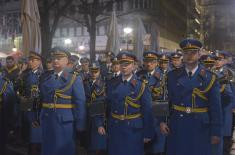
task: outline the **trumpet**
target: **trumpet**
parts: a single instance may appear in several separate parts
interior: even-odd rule
[[[224,76],[221,77],[217,79],[220,84],[227,84],[231,82],[234,83],[235,82],[235,78],[234,73],[231,69],[226,69],[224,72]]]
[[[162,77],[160,81],[160,85],[162,98],[163,100],[167,100],[168,98],[167,83],[167,75],[166,71],[164,71]]]

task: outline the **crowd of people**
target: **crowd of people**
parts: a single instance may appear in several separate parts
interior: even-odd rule
[[[62,47],[56,47],[49,50],[47,59],[42,59],[41,55],[33,51],[30,52],[28,57],[21,57],[17,63],[13,56],[6,57],[6,65],[1,67],[0,80],[0,154],[5,155],[7,144],[14,145],[26,144],[29,155],[72,155],[79,154],[79,148],[83,147],[88,155],[218,155],[229,155],[232,143],[233,115],[235,100],[234,74],[231,65],[232,56],[229,52],[217,51],[201,54],[202,43],[194,39],[184,39],[179,45],[181,49],[169,53],[151,50],[143,52],[143,60],[138,60],[133,51],[122,51],[116,55],[111,52],[107,52],[104,58],[92,62],[86,57],[79,58]]]

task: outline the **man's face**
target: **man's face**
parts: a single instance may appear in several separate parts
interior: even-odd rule
[[[54,57],[53,60],[53,68],[56,70],[62,70],[67,67],[68,63],[68,57]]]
[[[106,58],[106,62],[107,64],[111,63],[111,56],[107,56]]]
[[[12,68],[15,64],[14,60],[10,59],[8,59],[7,58],[6,63],[7,68]]]
[[[83,71],[88,72],[89,70],[89,63],[87,62],[85,62],[81,64],[82,68]]]
[[[193,51],[189,51],[183,52],[183,60],[186,65],[192,65],[197,63],[200,57],[199,51],[197,50],[191,50]]]
[[[100,70],[96,70],[98,71],[91,71],[91,76],[92,80],[93,80],[97,79],[100,75]]]
[[[172,59],[172,65],[177,68],[181,66],[182,62],[182,59],[180,58],[176,58],[178,59]]]
[[[220,68],[223,67],[224,63],[224,60],[222,59],[218,59],[220,60],[216,60],[215,65],[216,68]]]
[[[125,76],[130,76],[134,70],[134,62],[132,63],[121,63],[120,65],[120,69],[121,73]]]
[[[72,62],[69,62],[67,66],[70,68],[72,68],[76,65]]]
[[[153,71],[156,67],[157,65],[157,61],[155,60],[153,61],[144,61],[144,65],[146,70],[149,72]]]
[[[167,70],[169,65],[169,63],[167,62],[161,62],[160,64],[160,68],[163,70]]]
[[[29,64],[29,68],[33,70],[37,69],[40,65],[41,64],[41,60],[40,59],[30,58],[28,64]]]
[[[47,70],[52,70],[53,68],[53,63],[51,62],[47,62],[46,65]]]
[[[120,71],[120,64],[113,64],[112,67],[112,72],[116,73]]]

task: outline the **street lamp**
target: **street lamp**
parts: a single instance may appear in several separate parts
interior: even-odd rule
[[[71,44],[72,42],[72,40],[70,39],[65,39],[64,42],[65,45],[67,46]]]
[[[134,30],[132,28],[128,27],[127,27],[123,29],[125,34],[129,34]]]
[[[13,47],[12,50],[13,52],[17,52],[17,48],[15,47]]]
[[[86,48],[85,47],[84,45],[80,45],[79,48],[80,51],[82,51]]]
[[[128,47],[129,43],[128,44],[129,40],[128,42],[129,36],[129,34],[131,34],[133,30],[133,29],[129,27],[125,27],[123,30],[125,35],[126,35],[126,41],[127,49],[128,51]]]

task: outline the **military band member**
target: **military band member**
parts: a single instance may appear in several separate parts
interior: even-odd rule
[[[89,79],[90,75],[89,70],[90,63],[90,59],[86,57],[84,57],[80,59],[81,66],[82,70],[81,69],[80,75],[82,78],[82,80],[85,80]]]
[[[198,64],[199,57],[199,53],[202,46],[201,42],[197,40],[193,39],[185,39],[179,44],[183,51],[183,57],[185,66],[179,69],[176,69],[168,73],[168,89],[169,99],[171,110],[169,121],[169,127],[166,123],[161,123],[160,125],[162,132],[168,135],[167,144],[167,155],[211,155],[211,144],[219,144],[220,140],[222,125],[222,114],[221,109],[219,85],[215,75]]]
[[[51,57],[51,56],[47,58],[46,61],[46,68],[41,76],[41,79],[44,79],[46,77],[51,76],[49,75],[54,74],[53,61]]]
[[[233,75],[229,75],[231,71],[226,67],[225,60],[227,56],[227,53],[222,51],[216,51],[215,54],[215,60],[216,58],[215,65],[215,72],[217,76],[218,80],[220,84],[221,102],[222,106],[223,118],[223,123],[222,138],[223,138],[221,141],[223,145],[219,151],[219,154],[230,154],[230,150],[232,137],[232,126],[233,114],[232,110],[234,107],[234,95],[232,90],[232,86],[230,80],[231,79]]]
[[[46,59],[46,71],[44,72],[52,72],[50,73],[54,72],[53,66],[53,62],[51,57],[50,57]]]
[[[26,96],[26,91],[25,93],[26,86],[25,81],[27,77],[27,75],[30,69],[29,70],[28,63],[28,57],[21,57],[18,61],[19,75],[17,81],[17,99],[19,99],[21,95],[25,96],[24,95]],[[17,140],[19,140],[25,143],[28,143],[29,139],[29,125],[28,120],[26,116],[26,110],[23,108],[21,108],[21,104],[20,102],[19,109],[19,115],[18,120],[19,128],[18,130],[20,138]]]
[[[112,70],[112,77],[118,77],[120,74],[120,64],[118,60],[116,59],[118,58],[114,58],[112,61],[111,72]]]
[[[203,55],[200,57],[200,61],[201,63],[204,67],[212,72],[216,71],[215,70],[215,65],[214,67],[215,63],[215,57],[211,54],[206,54],[208,55]]]
[[[118,77],[120,74],[120,64],[116,57],[112,60],[111,72],[105,76],[107,77],[105,78],[106,82],[108,82],[113,78]]]
[[[7,138],[8,132],[7,134],[7,130],[9,116],[10,118],[8,111],[9,113],[9,103],[13,101],[14,102],[15,95],[12,83],[7,79],[1,75],[0,76],[0,153],[1,155],[5,155]]]
[[[9,137],[9,141],[15,141],[16,137],[15,137],[17,133],[17,129],[19,125],[17,123],[17,117],[19,114],[19,112],[18,103],[16,99],[15,102],[11,102],[8,104],[9,108],[9,111],[8,111],[10,115],[8,117],[8,122],[9,120],[8,127],[9,131],[8,132],[10,133],[11,137]],[[10,56],[9,55],[6,59],[6,66],[3,71],[3,76],[10,80],[12,82],[14,89],[15,93],[17,91],[18,87],[17,83],[19,74],[19,69],[15,62],[14,57]]]
[[[14,84],[16,83],[19,72],[19,68],[17,66],[15,62],[14,57],[10,56],[9,55],[6,59],[6,66],[4,70],[4,76],[8,79]]]
[[[79,63],[78,65],[79,59],[80,58],[76,55],[71,55],[69,62],[68,67],[73,68],[75,70],[80,71],[76,69],[80,68],[79,67]]]
[[[144,142],[149,142],[153,135],[153,120],[151,106],[151,94],[148,89],[145,82],[139,80],[135,74],[133,74],[134,67],[134,63],[136,59],[135,55],[129,52],[123,52],[119,53],[117,57],[120,63],[121,69],[121,75],[113,79],[107,87],[107,93],[108,115],[108,155],[144,155]]]
[[[35,106],[40,103],[38,102],[40,101],[35,101],[39,99],[39,93],[38,89],[40,78],[41,75],[43,71],[41,67],[41,55],[37,53],[32,51],[29,53],[28,62],[28,69],[24,71],[24,73],[22,76],[21,96],[23,96],[31,100],[26,101],[32,103],[23,103],[22,99],[20,103],[22,107],[26,106],[22,104],[27,104],[31,105],[26,109],[23,109],[29,123],[29,144],[30,142],[29,149],[29,154],[32,155],[36,155],[40,154],[41,140],[41,128],[38,121],[39,121],[39,117],[38,110]]]
[[[106,80],[108,76],[110,76],[112,73],[112,60],[114,59],[115,55],[113,52],[107,52],[105,55],[105,56],[104,60],[100,63],[101,67],[101,72],[102,78]]]
[[[21,57],[18,61],[19,75],[20,78],[22,74],[25,70],[29,69],[28,68],[28,57]]]
[[[54,73],[47,77],[41,80],[40,90],[41,94],[41,100],[42,106],[41,115],[42,139],[42,155],[75,155],[75,139],[74,137],[77,131],[81,131],[85,129],[86,116],[85,99],[85,95],[83,86],[82,79],[70,69],[67,68],[68,63],[69,61],[70,53],[64,49],[59,47],[56,47],[51,50],[52,54]]]
[[[165,75],[170,71],[169,61],[170,61],[168,54],[164,53],[163,52],[160,56],[159,61],[159,68],[161,73]]]
[[[152,101],[155,101],[160,98],[161,94],[160,82],[161,78],[161,73],[158,67],[157,68],[158,62],[157,64],[158,53],[154,51],[145,51],[143,55],[144,59],[143,60],[144,66],[144,70],[139,72],[137,74],[141,79],[146,80],[148,81],[148,85],[150,89],[152,97]],[[164,152],[165,146],[165,135],[164,135],[160,132],[159,121],[157,117],[155,117],[154,120],[154,131],[155,131],[153,139],[147,145],[146,143],[145,151],[147,154],[151,154],[151,155],[155,154],[159,154]]]
[[[171,61],[172,69],[176,69],[182,67],[182,52],[178,51],[177,51],[173,53],[172,53],[170,57]]]
[[[84,84],[85,92],[87,101],[88,111],[88,125],[87,129],[89,133],[88,140],[88,146],[89,152],[97,155],[101,155],[105,154],[106,147],[107,143],[106,141],[107,141],[105,129],[105,108],[106,92],[105,81],[102,80],[100,72],[100,66],[98,62],[95,62],[91,64],[90,68],[90,72],[91,76],[89,79],[89,81],[85,81]]]

